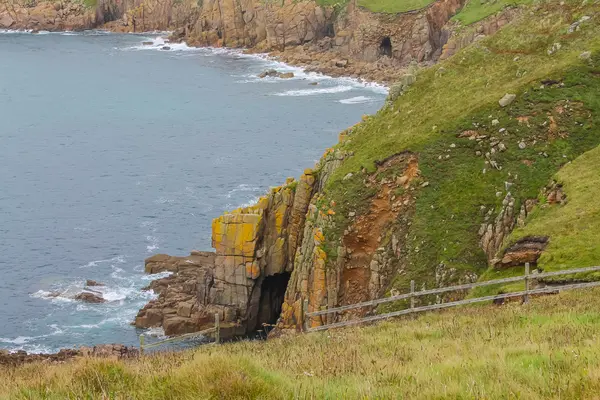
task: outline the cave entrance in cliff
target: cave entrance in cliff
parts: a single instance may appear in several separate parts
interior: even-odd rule
[[[381,41],[379,51],[380,49],[380,55],[383,56],[387,56],[392,57],[392,47],[391,40],[389,36],[385,36]]]
[[[255,331],[263,330],[268,331],[273,327],[263,325],[275,325],[281,312],[285,294],[291,274],[287,272],[268,276],[263,280],[261,287],[261,293],[259,309],[257,323]]]

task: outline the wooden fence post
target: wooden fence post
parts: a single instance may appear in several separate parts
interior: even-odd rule
[[[220,343],[220,315],[219,313],[215,313],[215,343],[218,344]]]
[[[414,297],[415,289],[415,281],[413,280],[411,280],[410,285],[410,290],[411,296],[410,300],[411,306],[410,304],[411,309],[414,309],[415,307],[415,295]]]
[[[529,276],[530,274],[530,263],[525,263],[525,278],[524,276],[525,284],[525,294],[523,299],[523,303],[528,303],[529,301],[530,280]]]
[[[307,316],[308,310],[308,306],[309,302],[308,299],[304,299],[302,309],[303,309],[302,316],[303,320],[302,321],[303,326],[303,330],[305,333],[308,329],[309,325],[308,321],[309,317]]]
[[[140,348],[140,355],[143,355],[144,353],[144,346],[145,338],[143,334],[140,334],[139,338]]]

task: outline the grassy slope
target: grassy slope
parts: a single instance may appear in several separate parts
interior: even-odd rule
[[[469,0],[458,14],[453,17],[453,20],[459,21],[464,25],[468,25],[482,20],[487,17],[500,11],[509,6],[516,6],[528,4],[532,4],[533,0],[490,0],[486,1],[482,0]]]
[[[600,387],[600,291],[596,289],[534,299],[527,307],[514,303],[499,307],[494,306],[472,307],[422,315],[417,320],[407,319],[366,327],[333,331],[272,340],[267,342],[244,342],[146,358],[141,361],[124,362],[93,360],[50,366],[43,364],[24,366],[14,370],[0,369],[0,398],[45,399],[85,398],[140,399],[328,398],[332,399],[377,398],[431,399],[436,398],[515,398],[538,399],[563,398],[597,398]]]
[[[337,249],[337,239],[348,223],[348,212],[360,209],[369,193],[361,188],[364,175],[361,170],[373,171],[375,161],[408,149],[419,153],[423,181],[430,182],[427,188],[417,190],[417,209],[410,228],[407,272],[396,279],[395,286],[406,291],[410,279],[431,284],[437,267],[441,265],[458,277],[467,272],[483,273],[487,268],[487,261],[478,244],[478,231],[483,218],[480,207],[494,208],[495,217],[506,193],[505,182],[514,183],[510,190],[517,200],[517,208],[526,198],[534,198],[564,163],[600,144],[600,131],[591,127],[600,125],[600,105],[596,94],[600,89],[600,79],[596,73],[599,65],[600,25],[594,22],[584,25],[578,33],[566,33],[569,25],[581,17],[599,12],[599,4],[582,6],[580,1],[567,1],[564,6],[548,0],[495,35],[476,43],[440,65],[420,72],[415,85],[395,102],[393,109],[383,110],[354,129],[352,135],[340,147],[354,154],[333,175],[326,188],[327,199],[336,201],[335,228],[326,230],[325,235],[330,242],[329,249]],[[507,150],[494,156],[503,169],[498,171],[485,164],[484,158],[475,156],[476,151],[488,152],[490,147],[478,147],[475,141],[456,137],[462,132],[471,129],[498,138],[507,146]],[[548,138],[548,112],[555,117],[561,129],[569,132],[569,138]],[[568,100],[581,102],[567,115],[554,115],[556,108]],[[518,100],[505,110],[496,103],[506,93],[518,93]],[[578,58],[586,50],[595,50],[595,66],[591,67]],[[540,88],[541,80],[549,79],[564,80],[564,85]],[[548,50],[556,41],[562,44],[561,50],[549,55]],[[529,126],[521,125],[516,118],[529,116]],[[521,151],[517,144],[523,140],[529,145]],[[491,126],[492,118],[500,121],[499,126]],[[354,174],[352,178],[341,181],[350,171]],[[534,163],[531,167],[524,164],[525,159]]]
[[[597,265],[600,257],[600,147],[586,153],[560,170],[555,179],[563,184],[563,189],[569,198],[565,206],[555,206],[539,207],[531,216],[524,228],[515,230],[512,240],[531,235],[542,234],[547,235],[551,238],[551,242],[541,258],[539,264],[544,270],[552,270]]]
[[[544,196],[540,200],[540,205],[530,214],[525,227],[516,229],[506,242],[507,246],[526,236],[545,235],[550,236],[550,242],[538,263],[538,267],[545,271],[560,270],[600,265],[600,204],[597,200],[600,196],[600,146],[585,153],[561,169],[553,179],[563,184],[563,189],[568,198],[568,202],[565,206],[553,205],[546,205]],[[521,282],[508,285],[499,285],[475,289],[470,296],[475,297],[525,289]],[[522,275],[524,270],[521,266],[497,272],[492,267],[482,275],[481,280],[490,280],[513,276]],[[590,273],[556,277],[555,280],[575,279],[580,280],[598,280],[600,273]]]
[[[437,0],[358,0],[358,5],[367,9],[373,12],[384,13],[398,13],[422,9]]]

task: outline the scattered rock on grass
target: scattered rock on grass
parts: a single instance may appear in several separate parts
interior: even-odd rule
[[[499,100],[499,104],[501,107],[505,107],[513,103],[516,98],[516,95],[514,94],[505,94],[505,96],[501,99]]]

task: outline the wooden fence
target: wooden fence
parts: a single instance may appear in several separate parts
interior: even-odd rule
[[[415,291],[415,282],[411,280],[411,288],[409,293],[333,308],[308,313],[308,301],[304,300],[303,307],[304,331],[309,332],[319,331],[376,321],[408,314],[447,308],[463,305],[509,298],[514,297],[523,297],[523,302],[529,302],[529,295],[555,292],[559,290],[565,290],[586,288],[600,286],[600,281],[594,282],[577,283],[546,287],[535,289],[530,289],[531,281],[549,277],[600,271],[600,266],[530,274],[530,264],[526,263],[524,275],[500,279],[419,291]],[[525,281],[525,290],[516,292],[479,297],[444,303],[415,307],[415,298],[424,296],[499,284],[516,282]],[[310,327],[308,321],[313,317],[368,307],[373,307],[381,304],[410,299],[410,308],[388,313],[369,316],[352,320]]]
[[[169,343],[177,342],[202,336],[205,336],[209,334],[214,334],[214,340],[213,344],[220,344],[220,314],[216,313],[215,316],[215,326],[211,328],[205,330],[181,335],[173,337],[163,340],[146,344],[145,341],[145,337],[142,333],[139,337],[140,345],[140,354],[143,354],[145,350],[151,348],[160,346]]]

